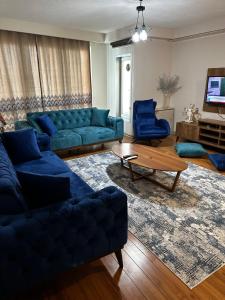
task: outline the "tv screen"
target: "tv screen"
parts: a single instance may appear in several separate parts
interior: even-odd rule
[[[209,76],[207,80],[206,94],[205,101],[210,104],[224,104],[225,106],[225,77],[211,76]]]

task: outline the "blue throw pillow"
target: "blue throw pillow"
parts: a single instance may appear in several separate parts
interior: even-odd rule
[[[26,199],[29,208],[38,208],[50,205],[59,202],[64,201],[71,198],[70,185],[70,178],[66,176],[61,176],[45,175],[28,172],[24,172],[18,171],[17,175],[21,184],[23,193]]]
[[[36,135],[34,129],[30,128],[28,129],[24,129],[16,131],[8,132],[4,132],[3,135],[3,142],[6,149],[13,163],[16,164],[40,158],[41,157],[41,153],[38,145]]]
[[[92,111],[92,116],[91,125],[93,126],[97,126],[106,127],[107,120],[109,112],[109,110],[93,108]]]
[[[179,156],[184,157],[200,157],[206,155],[207,155],[207,151],[201,145],[197,143],[179,143],[177,144],[176,145],[176,151]]]
[[[42,131],[46,133],[50,136],[52,136],[57,133],[57,129],[50,117],[46,114],[43,115],[38,117],[37,116],[36,120],[39,126],[41,127]]]

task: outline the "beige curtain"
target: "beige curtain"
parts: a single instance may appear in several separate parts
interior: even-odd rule
[[[37,53],[35,41],[35,36],[28,34],[4,31],[0,31],[0,109],[7,123],[6,129],[13,129],[15,120],[20,119],[25,119],[27,111],[41,111],[42,109],[40,82],[38,67]]]
[[[42,36],[36,36],[37,45],[42,93],[43,106],[44,110],[62,109],[69,108],[86,107],[91,106],[91,92],[90,63],[89,42]]]

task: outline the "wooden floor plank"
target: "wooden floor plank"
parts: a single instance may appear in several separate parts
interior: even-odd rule
[[[111,275],[114,282],[120,289],[122,295],[122,299],[142,300],[146,300],[147,299],[145,295],[139,289],[133,281],[127,274],[124,270],[118,268],[118,264],[114,258],[110,256],[107,256],[101,259],[109,272]]]

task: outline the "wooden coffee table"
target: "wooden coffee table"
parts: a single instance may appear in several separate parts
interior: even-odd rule
[[[129,169],[131,178],[133,181],[138,179],[145,178],[159,185],[172,193],[174,191],[180,176],[181,172],[186,169],[187,169],[188,165],[183,161],[179,157],[166,154],[162,152],[159,148],[155,148],[147,146],[136,144],[124,143],[120,143],[122,144],[117,144],[113,146],[112,150],[114,154],[120,158],[121,162],[121,166]],[[172,186],[168,186],[158,181],[152,177],[157,171],[168,171],[177,173],[174,180]],[[133,164],[138,166],[147,168],[153,170],[145,175],[141,174],[133,169]],[[124,156],[131,154],[137,154],[138,158],[126,161],[128,162],[128,168],[124,163]]]

